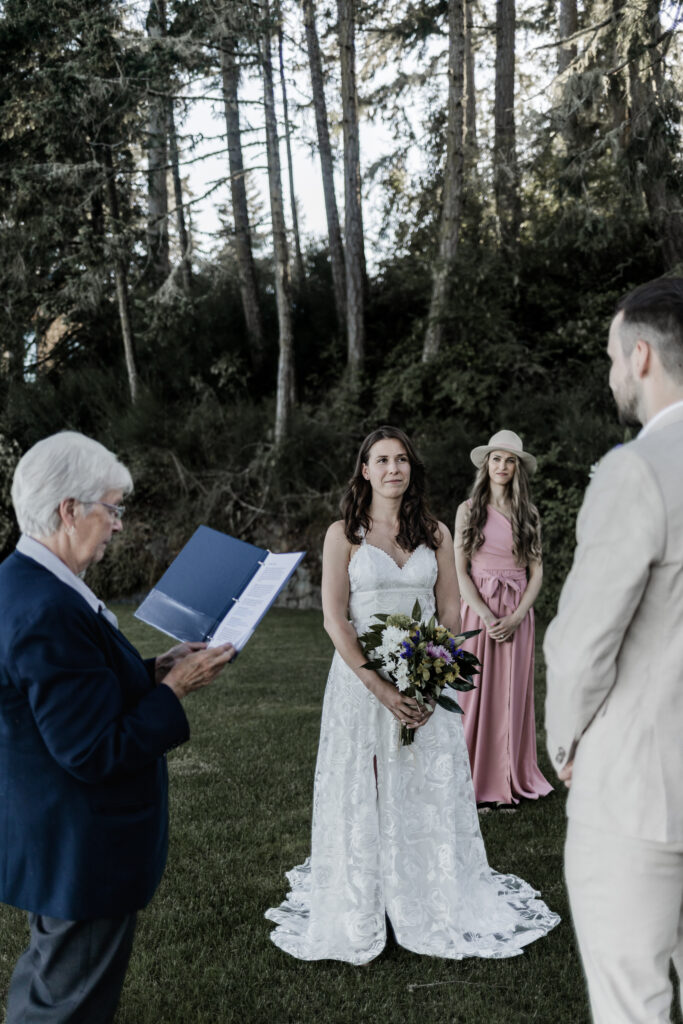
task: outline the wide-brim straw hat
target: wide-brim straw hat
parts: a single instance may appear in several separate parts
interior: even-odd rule
[[[537,467],[537,460],[532,454],[524,450],[521,438],[511,430],[502,430],[491,436],[488,444],[475,447],[470,453],[471,460],[478,469],[482,466],[490,452],[500,450],[510,452],[523,462],[528,472],[533,475]]]

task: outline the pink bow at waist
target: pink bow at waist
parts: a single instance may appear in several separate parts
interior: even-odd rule
[[[481,596],[489,607],[496,603],[501,608],[516,608],[528,582],[525,569],[496,570],[478,569],[473,567],[471,572],[472,578]]]

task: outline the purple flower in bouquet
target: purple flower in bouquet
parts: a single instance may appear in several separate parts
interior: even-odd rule
[[[439,659],[443,660],[447,664],[451,664],[453,661],[453,655],[445,646],[437,644],[430,640],[426,645],[425,650],[428,655],[434,660]]]
[[[408,659],[413,656],[414,652],[414,648],[409,640],[404,640],[401,645],[400,658],[404,659]]]

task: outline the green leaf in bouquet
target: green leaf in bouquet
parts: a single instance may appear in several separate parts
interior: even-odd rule
[[[461,634],[457,639],[458,644],[462,641],[470,638],[476,636],[482,632],[482,628],[474,630],[467,631]]]
[[[452,688],[459,691],[466,692],[475,689],[476,687],[474,683],[470,681],[465,681],[461,679],[448,684]]]
[[[427,625],[427,630],[429,633],[433,633],[435,629],[436,621],[435,617],[433,614]]]
[[[464,652],[458,658],[461,664],[461,670],[464,669],[468,671],[473,670],[478,670],[478,666],[480,665],[479,659],[473,655],[469,655],[468,652]]]
[[[366,639],[365,637],[361,636],[359,639],[365,653],[372,651],[381,646],[381,640],[371,637]]]
[[[461,714],[463,714],[462,708],[457,703],[457,702],[446,696],[442,695],[437,698],[437,702],[439,706],[450,712]]]
[[[419,622],[421,620],[422,612],[419,600],[416,599],[415,603],[412,610],[412,617],[415,621]]]
[[[374,615],[374,618],[379,619],[381,623],[386,623],[387,619],[390,617],[388,613],[378,613]]]

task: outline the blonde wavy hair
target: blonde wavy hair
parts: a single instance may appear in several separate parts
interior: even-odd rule
[[[531,501],[528,472],[522,461],[515,457],[516,469],[511,481],[507,486],[509,490],[513,539],[513,554],[518,565],[525,566],[532,562],[540,562],[542,557],[541,524],[538,510]],[[469,511],[463,533],[463,549],[469,561],[484,542],[484,529],[487,518],[490,493],[489,462],[490,454],[478,470],[470,494]]]

